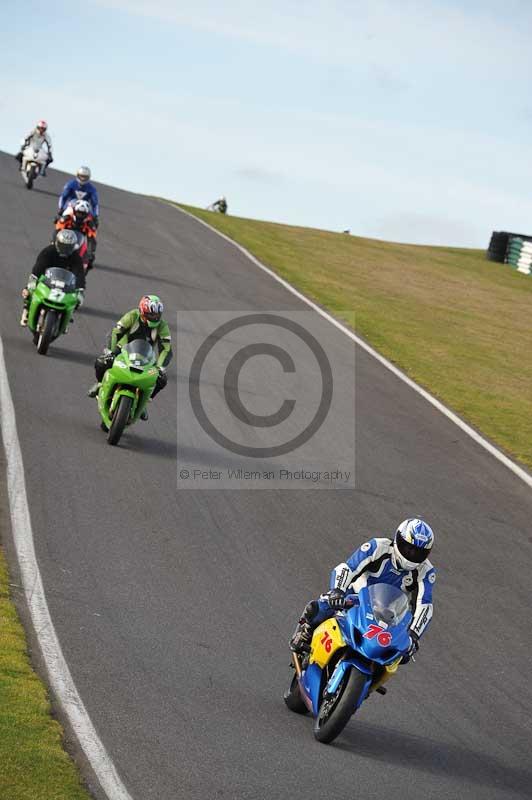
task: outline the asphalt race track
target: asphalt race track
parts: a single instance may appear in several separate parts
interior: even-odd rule
[[[176,334],[174,310],[287,311],[306,307],[228,243],[192,219],[155,200],[100,186],[102,224],[96,269],[88,277],[87,301],[67,336],[51,345],[47,358],[37,355],[28,332],[19,328],[20,292],[38,250],[49,240],[56,199],[66,176],[53,171],[29,193],[21,183],[12,156],[0,155],[0,320],[24,463],[37,555],[53,621],[76,685],[97,730],[134,800],[362,798],[499,800],[532,795],[532,710],[530,592],[532,495],[529,488],[420,397],[363,351],[356,352],[356,489],[330,490],[178,490],[176,484],[176,388],[183,375],[176,356],[169,369],[169,387],[150,405],[150,421],[136,425],[117,448],[109,447],[99,427],[95,403],[84,395],[93,378],[92,364],[113,321],[148,291],[161,294]],[[329,570],[370,535],[388,535],[403,517],[423,514],[438,534],[433,560],[439,570],[434,621],[415,664],[402,668],[385,696],[370,697],[333,746],[315,743],[310,719],[289,713],[281,698],[290,676],[287,640],[304,603],[327,587]],[[352,343],[330,324],[319,328],[329,351],[348,361]]]

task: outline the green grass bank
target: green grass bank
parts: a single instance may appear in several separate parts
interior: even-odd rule
[[[247,248],[266,265],[340,319],[347,321],[346,312],[354,312],[355,330],[376,349],[511,456],[532,468],[532,278],[524,276],[501,264],[487,261],[482,250],[396,244],[337,233],[226,216],[178,204]]]
[[[31,667],[27,653],[24,632],[9,594],[8,574],[3,553],[0,548],[0,799],[5,800],[90,800],[90,795],[83,787],[76,767],[62,746],[62,727],[52,716],[46,690]]]

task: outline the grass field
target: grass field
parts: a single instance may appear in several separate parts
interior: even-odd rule
[[[187,206],[181,206],[249,249],[257,258],[340,319],[353,319],[343,312],[355,312],[355,330],[375,348],[513,457],[532,468],[532,278],[517,273],[507,266],[487,261],[480,250],[407,245],[370,240],[344,234],[224,216]],[[486,242],[491,232],[486,230]]]
[[[0,548],[0,799],[5,800],[89,800],[90,796],[83,788],[75,765],[62,747],[62,729],[58,722],[52,718],[45,688],[31,668],[27,654],[24,632],[14,606],[9,597],[9,584],[4,556]]]

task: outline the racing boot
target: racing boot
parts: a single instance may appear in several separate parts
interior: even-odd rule
[[[87,393],[88,396],[92,398],[96,398],[98,394],[101,384],[100,382],[96,382],[93,386],[91,386]]]
[[[290,640],[289,645],[291,650],[301,656],[308,655],[310,652],[313,633],[316,626],[315,620],[319,611],[319,604],[315,599],[307,604],[303,611],[302,615]]]
[[[148,412],[146,408],[141,412],[140,417],[140,419],[144,421],[147,421],[148,419]]]
[[[31,299],[31,295],[30,291],[29,286],[22,289],[23,305],[23,309],[20,321],[20,326],[26,327],[28,323],[29,311],[29,307]]]

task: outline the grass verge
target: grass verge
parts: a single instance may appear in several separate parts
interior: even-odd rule
[[[517,273],[505,265],[487,261],[480,250],[396,244],[330,232],[226,216],[179,204],[180,206],[244,246],[258,258],[310,298],[346,322],[354,311],[355,329],[371,345],[513,457],[532,468],[532,278]]]
[[[31,667],[27,653],[24,632],[14,605],[10,599],[7,567],[3,553],[0,547],[0,797],[4,800],[90,800],[90,795],[83,787],[76,767],[62,746],[62,727],[51,715],[50,705],[45,688]]]

